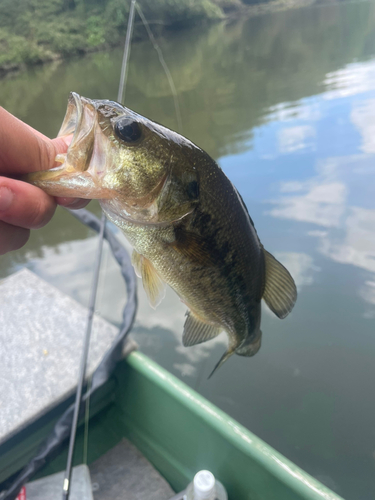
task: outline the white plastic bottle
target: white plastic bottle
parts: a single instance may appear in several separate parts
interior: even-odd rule
[[[227,494],[225,489],[223,485],[219,481],[215,479],[214,475],[210,472],[206,470],[201,470],[195,475],[194,479],[188,486],[186,492],[184,496],[184,500],[227,500]]]

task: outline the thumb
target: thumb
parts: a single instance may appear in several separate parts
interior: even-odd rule
[[[31,127],[19,120],[2,108],[0,108],[0,175],[13,176],[41,170],[45,170],[55,166],[55,156],[60,153],[66,153],[68,146],[69,138],[63,137],[51,140]]]
[[[66,152],[68,148],[68,144],[65,137],[56,138],[52,140],[46,137],[36,137],[38,143],[37,148],[37,160],[29,164],[29,171],[35,171],[46,170],[54,167],[61,164],[54,161],[57,154],[67,153]]]

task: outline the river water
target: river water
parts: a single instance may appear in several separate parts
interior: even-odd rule
[[[159,42],[178,92],[184,134],[214,157],[242,194],[264,246],[286,265],[297,282],[299,297],[292,314],[281,322],[264,307],[262,324],[263,342],[260,352],[252,359],[233,356],[210,380],[206,378],[225,348],[225,335],[206,344],[186,349],[180,344],[185,308],[171,290],[156,311],[150,308],[140,285],[140,308],[133,334],[142,350],[293,461],[348,500],[375,499],[375,183],[375,3],[362,2],[320,5],[204,28],[166,34]],[[72,60],[49,64],[0,81],[0,104],[49,136],[56,135],[64,115],[68,93],[72,90],[91,98],[116,98],[122,53],[120,49]],[[26,247],[1,258],[0,278],[27,267],[80,302],[87,305],[96,241],[93,234],[60,208],[51,223],[33,234]],[[177,122],[169,85],[152,45],[147,41],[133,44],[125,104],[139,112],[176,130]],[[98,312],[118,325],[126,295],[116,266],[106,248],[99,288]],[[98,213],[98,206],[92,203],[92,209]]]

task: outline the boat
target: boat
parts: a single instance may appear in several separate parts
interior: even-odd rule
[[[95,318],[94,325],[99,334],[88,371],[94,373],[92,387],[97,386],[90,396],[88,425],[81,419],[76,441],[74,464],[87,463],[92,473],[104,480],[103,463],[112,463],[112,476],[107,481],[121,480],[120,464],[125,472],[131,465],[116,452],[126,442],[134,462],[150,464],[146,474],[153,478],[157,471],[165,492],[128,496],[94,495],[94,499],[128,498],[158,500],[178,499],[198,470],[209,469],[225,486],[230,500],[340,500],[339,496],[298,467],[228,415],[137,349],[134,342],[126,337],[126,344],[116,343],[117,329],[101,318]],[[7,307],[0,309],[0,385],[1,401],[0,424],[0,499],[9,497],[1,494],[13,486],[20,472],[40,450],[56,424],[70,410],[74,398],[76,375],[72,367],[77,366],[80,352],[77,330],[82,332],[87,314],[86,309],[29,271],[24,269],[0,282],[0,302],[7,300]],[[66,442],[51,457],[46,454],[39,455],[38,466],[44,464],[33,480],[65,470],[68,447]],[[114,370],[98,385],[95,381],[95,375],[108,357],[99,361],[109,344],[118,354]],[[107,238],[119,261],[128,259],[124,266],[132,267],[126,252],[122,255],[116,241],[108,232]],[[91,214],[83,210],[81,216],[97,231],[101,223]],[[131,292],[136,298],[136,284],[132,293],[128,287],[128,302],[123,311],[128,330],[133,322],[125,314]],[[143,471],[139,479],[137,483],[145,481]],[[136,308],[133,304],[133,319]],[[120,351],[113,348],[120,345]]]
[[[175,492],[183,491],[198,470],[209,469],[226,486],[229,500],[315,500],[319,499],[334,500],[341,498],[295,465],[229,416],[141,352],[134,351],[119,363],[110,379],[99,393],[92,396],[90,413],[88,463],[94,462],[125,438],[132,442],[166,480]],[[72,402],[70,397],[44,414],[37,420],[0,445],[0,482],[4,482],[22,468],[36,451],[42,440],[48,435],[58,416]],[[43,475],[48,475],[65,469],[67,446],[43,470]],[[76,456],[82,458],[83,430],[82,425],[77,435]]]

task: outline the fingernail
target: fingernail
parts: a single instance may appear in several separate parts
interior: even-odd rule
[[[14,196],[13,192],[9,189],[5,187],[0,187],[0,211],[6,211],[10,206],[13,200]]]
[[[68,147],[72,141],[73,135],[74,134],[68,134],[70,135],[61,136],[61,138],[65,143]]]

